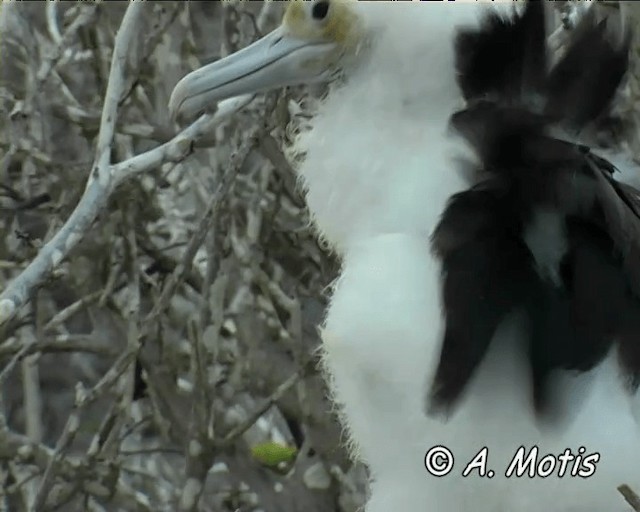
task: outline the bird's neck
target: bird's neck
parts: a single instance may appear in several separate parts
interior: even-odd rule
[[[334,87],[313,121],[313,128],[297,141],[307,155],[299,170],[307,195],[307,202],[317,227],[328,243],[342,253],[359,241],[382,234],[403,232],[428,236],[433,229],[449,197],[467,185],[460,175],[456,156],[462,152],[468,157],[467,145],[453,138],[448,129],[450,115],[463,104],[456,82],[453,43],[455,29],[477,18],[478,10],[472,4],[446,5],[424,5],[417,8],[398,4],[384,11],[393,18],[374,42],[369,55],[349,75],[344,84]],[[445,12],[442,7],[456,7]]]

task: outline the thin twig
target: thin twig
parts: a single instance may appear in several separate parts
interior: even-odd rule
[[[44,326],[43,331],[47,332],[62,324],[72,316],[84,309],[89,305],[97,301],[101,296],[102,292],[98,291],[89,294],[76,301],[57,313],[54,317],[50,319],[48,323]]]
[[[117,347],[111,347],[103,345],[97,343],[93,335],[88,335],[82,334],[76,335],[63,334],[55,336],[47,337],[42,341],[33,341],[25,343],[11,342],[0,345],[0,360],[10,357],[17,358],[12,364],[19,362],[26,356],[37,353],[85,353],[112,357],[117,355],[118,351]],[[0,382],[4,379],[4,373],[9,370],[6,366],[2,371],[2,376],[0,376]]]
[[[301,368],[280,384],[276,390],[240,424],[235,427],[220,441],[215,444],[220,448],[225,447],[232,443],[254,425],[258,419],[270,409],[277,401],[281,399],[283,395],[297,383],[305,371],[304,367]]]
[[[36,344],[35,340],[30,341],[32,342],[25,343],[22,347],[13,357],[0,373],[0,383],[1,385],[14,368],[18,362],[19,362],[31,352]]]
[[[48,1],[46,5],[46,12],[47,26],[49,34],[56,46],[61,47],[63,43],[63,38],[59,30],[57,19],[57,13],[58,1]]]
[[[178,284],[183,280],[186,273],[190,268],[196,253],[204,241],[206,234],[217,217],[222,199],[226,196],[230,187],[249,153],[257,143],[258,135],[258,129],[254,129],[232,157],[227,170],[222,176],[218,185],[185,251],[183,258],[167,281],[160,297],[143,323],[147,326],[154,325],[162,311],[166,308]]]
[[[68,450],[76,435],[80,425],[80,409],[82,402],[81,395],[83,392],[79,384],[76,393],[76,404],[71,412],[62,432],[56,444],[53,455],[50,459],[39,485],[32,507],[35,512],[43,510],[54,480],[58,466]]]
[[[640,512],[640,496],[633,491],[627,484],[621,484],[617,489],[622,495],[626,501],[632,508],[636,512]]]
[[[48,78],[50,73],[64,54],[64,51],[70,47],[70,43],[79,31],[90,23],[96,14],[97,6],[98,1],[94,5],[88,4],[83,4],[79,10],[77,16],[65,31],[61,39],[58,39],[48,58],[46,58],[37,74],[37,84],[39,90]]]

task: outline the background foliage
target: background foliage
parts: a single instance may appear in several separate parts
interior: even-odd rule
[[[325,291],[338,267],[316,242],[289,162],[280,148],[287,145],[290,120],[304,113],[302,92],[293,89],[264,97],[218,123],[193,149],[119,182],[80,241],[0,334],[0,381],[2,385],[0,427],[0,510],[103,510],[310,511],[353,510],[363,499],[363,470],[351,466],[340,446],[340,434],[316,365],[317,329],[325,304]],[[81,199],[94,161],[115,40],[128,3],[50,3],[2,4],[0,172],[0,283],[10,283],[71,216]],[[180,128],[169,120],[166,107],[171,89],[184,73],[242,47],[274,27],[281,17],[281,3],[149,2],[144,5],[128,46],[110,159],[114,165],[169,141]]]

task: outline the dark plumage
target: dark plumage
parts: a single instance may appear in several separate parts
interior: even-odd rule
[[[595,18],[595,9],[590,9],[575,29],[571,43],[562,59],[550,72],[546,82],[546,113],[575,126],[579,127],[597,118],[607,109],[627,70],[631,37],[631,33],[627,31],[621,35],[607,33],[606,19],[598,22]],[[619,37],[621,40],[617,43],[611,40]]]
[[[529,1],[522,15],[511,21],[492,14],[479,30],[462,32],[457,40],[459,83],[469,106],[452,117],[452,126],[473,146],[483,164],[471,188],[452,197],[432,238],[433,249],[443,262],[443,298],[446,328],[440,359],[428,404],[430,412],[450,411],[460,398],[474,372],[486,353],[497,328],[509,312],[522,311],[526,315],[529,336],[527,352],[533,387],[533,403],[538,414],[548,411],[554,400],[554,370],[588,371],[603,360],[615,343],[621,367],[632,392],[640,385],[640,192],[615,180],[615,167],[586,147],[551,135],[560,128],[579,130],[605,115],[626,71],[629,47],[628,33],[618,42],[593,15],[587,15],[576,30],[564,57],[548,72],[543,2]],[[546,221],[545,228],[554,231],[550,223],[557,222],[557,238],[545,242],[559,245],[557,260],[546,258],[530,239],[531,229],[540,229],[540,214]]]
[[[499,13],[493,12],[487,16],[480,28],[461,31],[456,37],[455,46],[459,87],[466,100],[492,96],[504,99],[522,99],[524,93],[541,92],[546,76],[546,41],[545,16],[543,2],[533,1],[528,3],[522,15],[511,18],[502,17]]]
[[[466,100],[490,99],[503,103],[515,103],[541,112],[566,126],[582,127],[602,114],[609,105],[627,70],[631,34],[628,30],[621,35],[607,33],[607,20],[597,21],[594,9],[589,10],[572,33],[572,37],[561,60],[548,71],[549,60],[545,27],[545,1],[529,0],[522,15],[506,18],[495,12],[489,14],[479,29],[461,31],[456,38],[455,45],[459,86]]]

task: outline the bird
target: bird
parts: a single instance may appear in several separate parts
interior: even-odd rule
[[[299,134],[294,146],[303,157],[297,169],[308,207],[318,234],[340,258],[341,266],[321,330],[324,370],[353,454],[367,464],[371,479],[366,512],[387,512],[395,508],[412,511],[603,511],[626,510],[616,487],[623,483],[640,483],[640,435],[635,398],[621,382],[615,354],[607,352],[587,371],[551,382],[547,375],[531,377],[531,357],[526,348],[527,323],[521,312],[505,315],[490,336],[490,346],[469,369],[467,347],[447,359],[443,336],[450,325],[446,312],[447,265],[458,241],[468,242],[483,205],[476,205],[456,224],[455,198],[478,197],[465,168],[500,176],[511,172],[524,187],[533,175],[522,151],[534,151],[535,163],[558,158],[523,137],[529,133],[555,142],[545,129],[554,124],[522,105],[499,101],[485,83],[475,89],[471,86],[480,74],[508,84],[511,76],[472,66],[483,59],[466,61],[460,34],[482,34],[491,18],[515,27],[506,43],[518,41],[518,21],[527,15],[520,6],[487,2],[363,2],[332,0],[290,1],[279,28],[241,51],[191,72],[178,82],[168,103],[172,116],[192,117],[225,98],[286,86],[331,81],[329,91],[318,107],[309,130]],[[478,253],[468,244],[460,254],[468,279],[459,274],[456,293],[470,304],[470,314],[461,310],[456,328],[472,330],[485,319],[474,317],[485,296],[464,297],[466,286],[471,294],[486,263],[500,273],[506,259],[485,262],[491,253]],[[576,156],[580,144],[567,141],[580,163],[580,173],[604,180],[614,189],[611,165],[590,150]],[[442,356],[463,373],[461,385],[452,395],[442,394]],[[571,411],[559,426],[538,421],[542,409],[551,404]],[[559,236],[558,220],[540,215],[542,248]],[[425,409],[425,401],[450,407],[445,417]],[[509,63],[509,47],[497,46],[491,56]],[[543,362],[536,368],[557,370],[557,361]],[[568,107],[559,121],[582,110]],[[518,202],[510,209],[490,213],[512,215]],[[515,143],[502,133],[514,128]],[[585,301],[598,294],[587,287]],[[594,312],[595,324],[603,319],[603,312]],[[515,144],[514,156],[509,154],[507,143]],[[549,385],[558,396],[548,399]],[[481,134],[496,135],[487,141]]]

